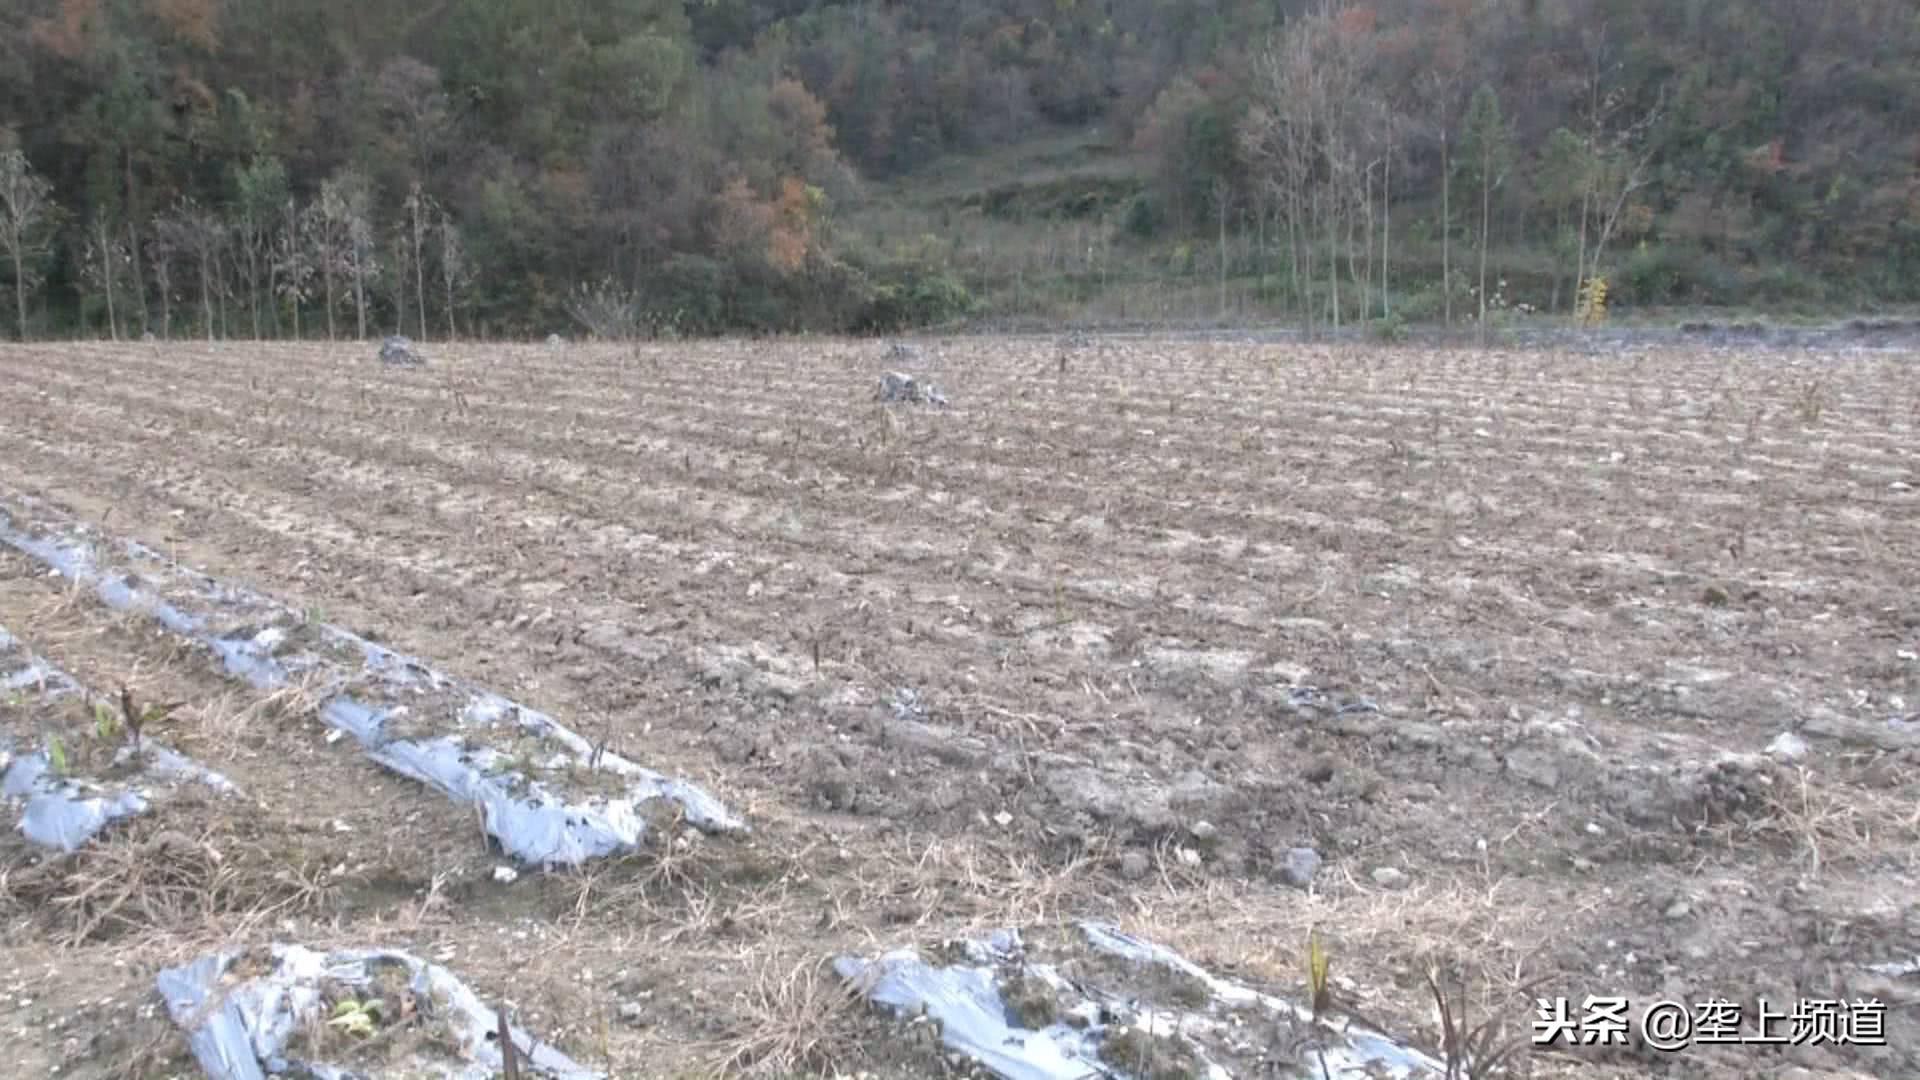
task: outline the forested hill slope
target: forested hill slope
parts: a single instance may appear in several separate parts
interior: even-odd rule
[[[581,329],[878,329],[978,312],[1286,315],[1317,320],[1479,315],[1479,307],[1570,310],[1579,280],[1605,276],[1618,303],[1864,304],[1920,297],[1920,10],[1909,0],[1182,0],[1017,0],[836,3],[775,0],[17,0],[0,7],[0,264],[6,326],[34,333],[313,335],[577,332]]]

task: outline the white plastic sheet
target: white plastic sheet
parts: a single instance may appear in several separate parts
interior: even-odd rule
[[[352,949],[321,953],[296,944],[271,945],[271,971],[235,982],[228,976],[241,954],[220,952],[160,972],[155,983],[173,1022],[188,1034],[189,1047],[209,1080],[265,1080],[266,1076],[291,1073],[329,1080],[357,1080],[374,1076],[423,1075],[455,1080],[493,1080],[503,1069],[503,1053],[498,1041],[498,1016],[449,970],[396,950]],[[322,1013],[328,993],[370,994],[377,988],[382,967],[397,968],[420,1013],[417,1021],[435,1025],[454,1045],[418,1049],[406,1064],[384,1063],[377,1073],[359,1072],[336,1063],[295,1059],[294,1035],[327,1019]],[[583,1068],[554,1047],[537,1042],[526,1030],[509,1028],[523,1076],[561,1080],[599,1080],[602,1074]],[[387,1021],[397,1023],[398,1002],[385,1002]]]
[[[835,961],[836,971],[875,1004],[902,1016],[924,1015],[938,1023],[943,1045],[1007,1080],[1067,1080],[1127,1076],[1125,1069],[1102,1055],[1102,1046],[1124,1028],[1137,1028],[1154,1038],[1178,1039],[1200,1075],[1216,1080],[1234,1077],[1227,1061],[1260,1057],[1262,1075],[1417,1080],[1445,1076],[1444,1064],[1382,1034],[1335,1020],[1314,1024],[1309,1010],[1212,974],[1173,951],[1097,922],[1079,926],[1088,948],[1142,967],[1161,966],[1206,991],[1204,1003],[1152,1003],[1151,994],[1083,988],[1063,975],[1059,966],[1030,957],[1016,931],[1000,930],[984,941],[958,942],[960,957],[949,964],[932,964],[915,949],[894,950],[872,959],[844,955]],[[1313,1034],[1293,1060],[1274,1060],[1250,1044],[1242,1022],[1250,1013]],[[1054,1021],[1039,1029],[1025,1028],[1005,989],[1012,978],[1038,981],[1055,996]]]
[[[462,805],[479,805],[485,829],[509,855],[534,866],[569,866],[639,848],[649,830],[648,805],[664,799],[695,828],[712,833],[745,832],[746,824],[714,796],[684,780],[666,776],[597,747],[545,714],[459,680],[336,626],[311,621],[287,605],[179,566],[137,542],[124,544],[125,558],[139,574],[105,568],[84,528],[68,523],[24,525],[19,515],[0,506],[0,540],[93,590],[112,608],[144,612],[169,630],[209,649],[229,673],[263,690],[276,690],[304,678],[317,688],[322,722],[353,736],[368,756],[388,769],[434,787]],[[445,710],[424,720],[444,730],[418,735],[416,709]],[[583,792],[573,780],[609,781]],[[508,748],[529,744],[540,748],[532,757]],[[293,641],[296,628],[312,630],[306,642]],[[221,632],[214,626],[247,626],[250,632]]]

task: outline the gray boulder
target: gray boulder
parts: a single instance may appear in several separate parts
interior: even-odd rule
[[[943,392],[937,385],[919,379],[903,372],[891,371],[882,376],[877,396],[881,402],[891,404],[899,403],[928,405],[938,408],[947,408],[950,404]]]
[[[388,337],[384,340],[379,353],[379,358],[383,363],[394,366],[420,366],[426,363],[426,357],[415,348],[409,339],[404,336],[396,335]]]

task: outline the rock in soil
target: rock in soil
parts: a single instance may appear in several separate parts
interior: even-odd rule
[[[1304,890],[1309,887],[1322,862],[1321,856],[1312,847],[1294,847],[1285,853],[1279,869],[1279,875],[1284,882],[1290,886]]]
[[[1405,873],[1395,868],[1389,867],[1379,867],[1372,872],[1371,877],[1374,883],[1382,888],[1395,889],[1405,886],[1407,879]]]
[[[423,354],[416,349],[408,338],[398,335],[385,338],[379,353],[379,359],[385,364],[399,366],[419,366],[426,362]]]

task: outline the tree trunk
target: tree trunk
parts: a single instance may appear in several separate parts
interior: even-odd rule
[[[1487,298],[1486,281],[1491,178],[1488,174],[1489,160],[1483,155],[1481,174],[1482,198],[1482,208],[1480,238],[1478,258],[1478,318],[1477,333],[1480,344],[1484,346],[1486,339]]]
[[[1339,251],[1338,211],[1331,188],[1328,194],[1329,205],[1326,214],[1326,227],[1328,247],[1328,269],[1329,275],[1331,328],[1337,334],[1341,327],[1341,302],[1338,261]]]
[[[252,335],[253,339],[257,341],[262,339],[262,327],[260,313],[258,279],[258,255],[250,239],[246,252],[249,301]]]
[[[1224,183],[1216,194],[1218,217],[1219,291],[1219,310],[1222,317],[1227,312],[1227,288],[1228,266],[1227,227],[1228,202]]]
[[[205,336],[207,341],[214,341],[214,314],[212,293],[211,272],[209,265],[209,254],[202,250],[198,261]]]
[[[1286,233],[1294,251],[1294,304],[1300,305],[1300,322],[1310,338],[1313,334],[1313,235],[1312,208],[1298,190],[1294,190],[1294,210],[1286,222]]]
[[[1445,325],[1450,329],[1453,324],[1450,266],[1450,245],[1451,229],[1450,206],[1450,152],[1447,132],[1443,129],[1441,133],[1442,168],[1442,249],[1443,271],[1442,293]]]
[[[1583,293],[1588,275],[1587,256],[1588,227],[1594,195],[1594,155],[1600,121],[1598,88],[1600,79],[1601,54],[1596,50],[1592,74],[1589,79],[1588,126],[1585,147],[1585,158],[1582,162],[1582,194],[1573,299],[1574,314],[1576,319],[1580,316],[1580,298]]]
[[[1390,211],[1391,189],[1391,168],[1392,144],[1390,139],[1383,174],[1381,250],[1381,268],[1380,281],[1383,318],[1391,318],[1389,268],[1391,215]]]
[[[23,342],[27,340],[27,322],[26,289],[24,273],[24,261],[22,247],[25,239],[21,238],[10,245],[13,264],[17,311],[17,329],[18,339]]]
[[[126,227],[129,243],[130,264],[134,277],[134,293],[137,299],[141,329],[144,334],[151,319],[147,299],[142,251],[137,230],[138,213],[131,147],[126,147],[124,154],[124,166]]]
[[[1374,204],[1372,200],[1372,171],[1370,165],[1364,172],[1362,195],[1364,210],[1361,229],[1363,258],[1358,261],[1358,272],[1357,285],[1360,291],[1360,316],[1362,320],[1370,317],[1372,299],[1371,292],[1373,281],[1373,241],[1375,229]],[[1350,266],[1356,265],[1354,258],[1350,255]]]
[[[109,327],[110,340],[117,342],[119,338],[115,305],[113,265],[109,231],[104,218],[96,218],[96,237],[101,253],[102,274]]]
[[[335,277],[330,258],[327,259],[323,270],[328,336],[330,342],[337,340],[335,311],[336,303]],[[324,259],[331,252],[323,252]]]
[[[356,251],[352,268],[354,301],[356,308],[357,339],[364,341],[366,337],[366,313],[364,268],[361,255]]]
[[[215,297],[218,311],[220,335],[224,339],[231,339],[230,325],[228,319],[226,278],[218,250],[212,252],[212,279],[216,287]]]
[[[1587,168],[1582,170],[1584,175],[1576,263],[1576,271],[1574,287],[1575,305],[1577,315],[1578,302],[1588,274],[1587,259],[1588,229],[1593,194],[1591,170],[1591,156]]]
[[[413,253],[416,282],[416,296],[418,303],[418,320],[420,337],[423,341],[428,337],[427,314],[427,304],[424,281],[424,226],[420,216],[420,211],[416,210],[413,228]]]
[[[1255,273],[1263,280],[1268,272],[1267,228],[1268,224],[1267,196],[1264,186],[1256,186],[1255,226],[1256,230],[1255,248],[1257,255],[1255,261]]]
[[[1557,313],[1559,309],[1559,298],[1562,292],[1562,280],[1559,275],[1559,267],[1556,265],[1552,274],[1552,282],[1548,312]],[[1562,208],[1556,214],[1552,234],[1555,238],[1556,246],[1560,231],[1565,228],[1565,212]]]

